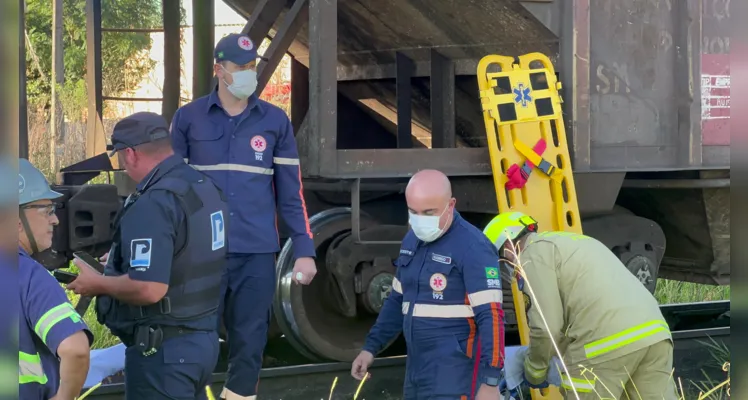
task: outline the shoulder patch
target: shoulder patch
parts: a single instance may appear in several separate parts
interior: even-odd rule
[[[131,241],[130,248],[131,255],[130,258],[130,267],[140,270],[144,270],[150,267],[152,251],[152,238],[145,238],[143,239],[135,239]]]
[[[401,248],[399,254],[403,255],[412,256],[414,255],[414,253],[413,251]]]
[[[212,234],[212,250],[215,251],[220,249],[225,246],[225,228],[224,217],[222,211],[217,211],[210,215]]]

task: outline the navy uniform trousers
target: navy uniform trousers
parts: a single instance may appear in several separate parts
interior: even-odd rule
[[[217,332],[206,332],[191,333],[165,340],[159,350],[154,354],[146,356],[135,346],[131,346],[126,349],[125,372],[125,378],[126,400],[203,400],[207,398],[204,388],[208,385],[219,355],[219,345]]]
[[[228,378],[224,387],[228,390],[242,397],[256,395],[264,348],[266,344],[275,284],[275,253],[264,253],[262,254],[229,254],[227,258],[227,267],[222,284],[222,299],[219,312],[223,317],[226,328],[229,351],[229,363]]]

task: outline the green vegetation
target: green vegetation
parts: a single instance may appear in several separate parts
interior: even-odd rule
[[[730,300],[730,286],[719,286],[707,285],[685,282],[663,279],[659,279],[657,285],[655,292],[655,296],[660,304],[688,303],[692,302]]]
[[[95,311],[95,298],[91,303],[83,318],[94,336],[94,342],[92,348],[97,349],[105,348],[113,346],[119,343],[119,339],[113,336],[106,327],[98,323]],[[68,297],[73,304],[77,304],[80,296],[70,291],[66,291]],[[78,268],[71,262],[68,271],[74,273],[78,274]]]
[[[118,96],[139,82],[155,65],[146,52],[152,47],[149,33],[117,32],[102,32],[102,80],[105,96]],[[29,105],[49,109],[52,78],[52,40],[53,2],[48,0],[28,0],[26,4],[27,62],[27,89]],[[86,0],[63,0],[64,67],[65,84],[63,95],[67,119],[74,121],[81,121],[86,105]],[[162,26],[161,0],[119,0],[102,2],[102,28],[156,28]]]

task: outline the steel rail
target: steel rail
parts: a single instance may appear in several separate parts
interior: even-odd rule
[[[715,381],[720,381],[722,373],[720,366],[710,352],[709,344],[729,347],[730,328],[729,317],[719,318],[730,311],[730,301],[709,302],[662,305],[660,309],[673,330],[674,352],[674,368],[684,387],[692,386],[692,382],[704,381],[704,372]],[[328,398],[333,382],[337,378],[333,399],[350,399],[357,390],[359,383],[350,377],[350,363],[335,362],[267,368],[263,368],[260,375],[263,399],[303,400]],[[395,399],[400,399],[405,373],[405,355],[376,359],[370,370],[373,378],[364,384],[361,397]],[[87,398],[93,400],[122,400],[124,396],[124,383],[101,385]],[[226,372],[213,373],[211,387],[215,396],[219,394],[226,379]],[[705,325],[718,325],[707,328],[692,328]],[[682,327],[676,330],[677,325]]]

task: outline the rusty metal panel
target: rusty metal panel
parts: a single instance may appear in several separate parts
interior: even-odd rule
[[[591,164],[593,169],[663,167],[672,166],[677,161],[678,139],[676,134],[678,125],[675,97],[677,93],[674,78],[676,68],[672,35],[674,31],[673,8],[670,0],[600,0],[591,2],[590,28],[591,32],[590,104],[591,108]]]
[[[309,28],[308,35],[310,39],[309,78],[309,109],[307,114],[308,128],[309,162],[307,166],[311,175],[327,176],[334,173],[337,164],[336,155],[338,130],[337,125],[337,82],[336,78],[338,26],[338,0],[309,0],[308,10],[309,14]]]
[[[729,95],[729,42],[726,20],[729,15],[729,0],[601,0],[590,3],[590,56],[590,102],[591,112],[590,153],[592,170],[655,170],[729,167],[729,158],[702,160],[702,144],[729,145]],[[716,4],[727,2],[720,9]],[[699,57],[701,47],[706,53]]]

